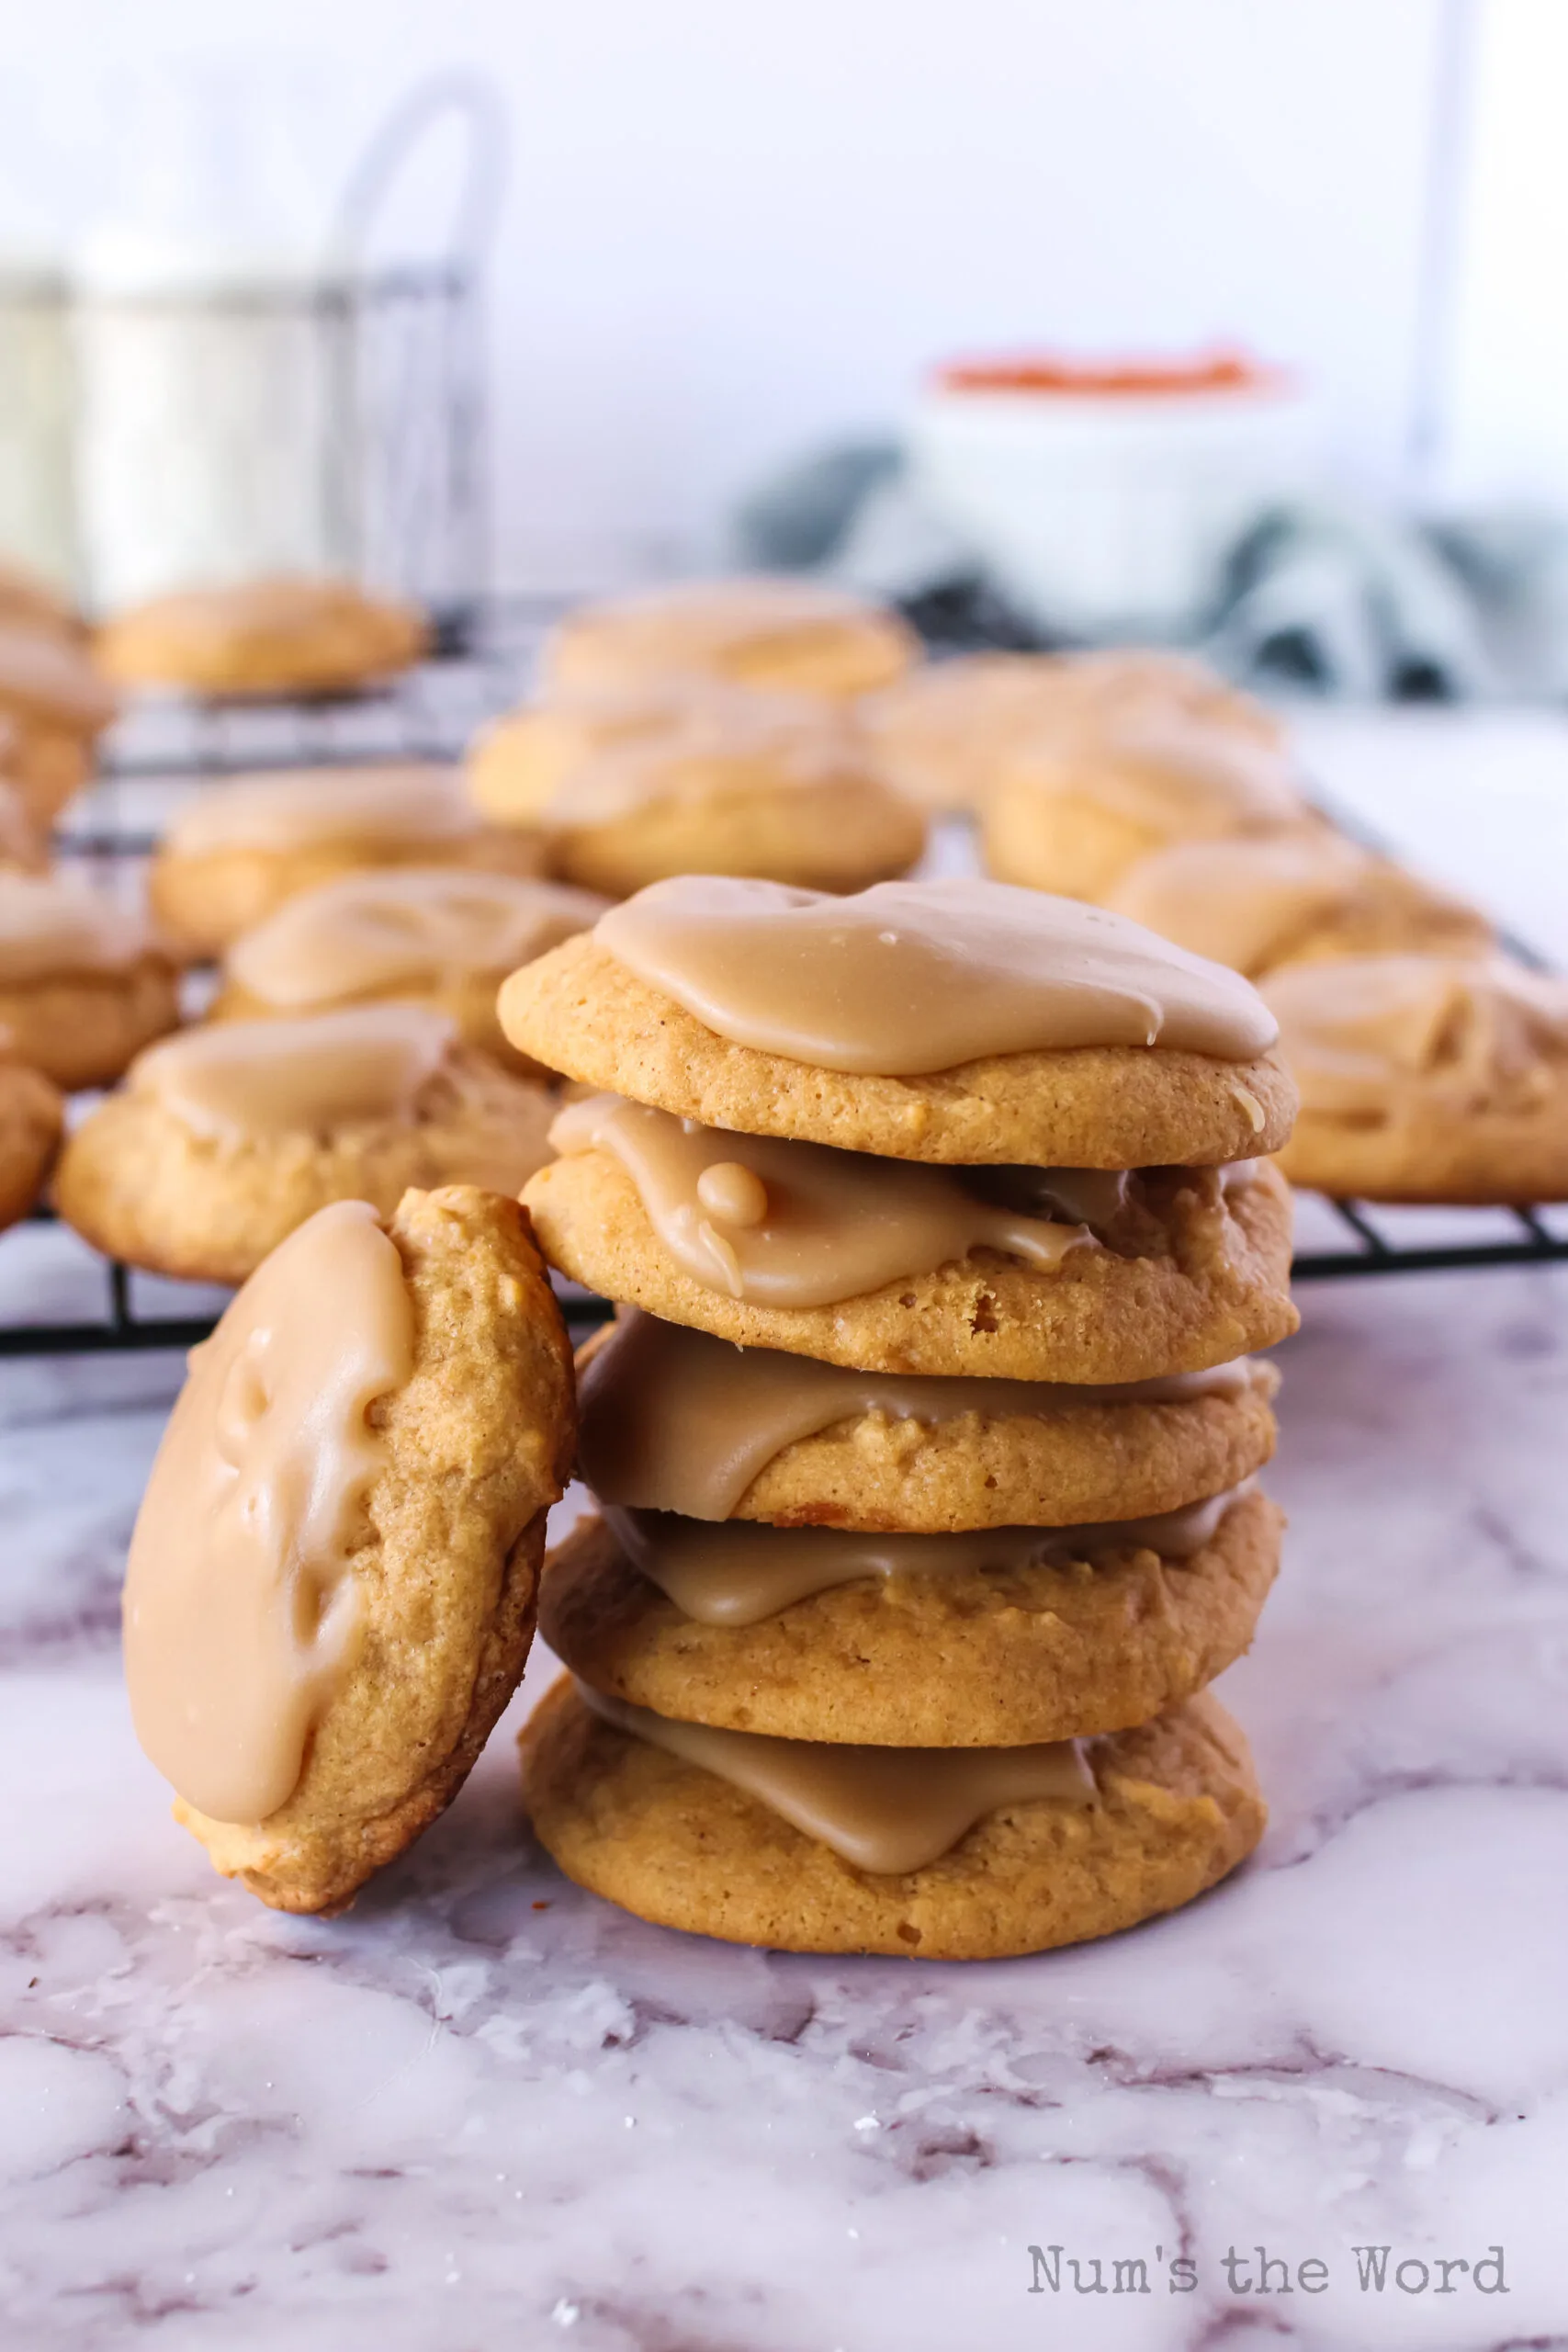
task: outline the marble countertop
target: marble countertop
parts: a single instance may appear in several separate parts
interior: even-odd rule
[[[645,1927],[568,1886],[527,1838],[508,1733],[550,1670],[540,1659],[453,1812],[338,1922],[283,1918],[213,1877],[130,1738],[117,1656],[118,1579],[137,1498],[180,1368],[167,1357],[0,1367],[0,2302],[6,2346],[441,2352],[560,2345],[589,2352],[946,2352],[958,2347],[1429,2347],[1452,2352],[1568,2341],[1568,1270],[1404,1278],[1317,1286],[1285,1359],[1284,1444],[1270,1483],[1292,1517],[1285,1570],[1255,1649],[1223,1687],[1254,1741],[1273,1820],[1254,1863],[1189,1912],[1100,1946],[1003,1965],[818,1961],[745,1951]]]

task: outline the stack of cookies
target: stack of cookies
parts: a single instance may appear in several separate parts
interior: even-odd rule
[[[760,881],[685,877],[648,888],[507,981],[500,1015],[513,1046],[588,1088],[556,1122],[558,1153],[524,1194],[547,1256],[622,1308],[584,1368],[580,1465],[601,1503],[547,1568],[540,1626],[570,1670],[524,1733],[525,1791],[539,1838],[573,1879],[651,1920],[770,1947],[960,1958],[1027,1952],[1116,1930],[1195,1897],[1252,1849],[1265,1818],[1244,1740],[1205,1686],[1247,1646],[1278,1564],[1280,1517],[1252,1481],[1271,1451],[1273,1373],[1251,1355],[1290,1333],[1288,1193],[1268,1159],[1288,1137],[1294,1103],[1269,1012],[1247,982],[1097,909],[983,881],[891,883],[838,900]]]

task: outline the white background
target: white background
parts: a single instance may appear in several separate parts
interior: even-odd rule
[[[103,207],[140,76],[199,57],[290,55],[310,96],[307,149],[316,206],[370,126],[408,83],[438,65],[468,64],[494,79],[510,112],[514,158],[493,265],[500,571],[504,580],[589,578],[689,556],[758,470],[820,439],[895,424],[925,364],[958,348],[1022,343],[1175,345],[1227,334],[1306,370],[1326,396],[1339,459],[1352,481],[1399,490],[1419,390],[1421,257],[1431,223],[1436,61],[1445,28],[1471,22],[1472,65],[1463,151],[1436,163],[1455,200],[1455,297],[1438,336],[1442,478],[1475,493],[1529,487],[1568,496],[1568,144],[1559,128],[1568,74],[1568,8],[1559,0],[59,0],[28,13],[15,0],[0,52],[0,231],[67,229]]]

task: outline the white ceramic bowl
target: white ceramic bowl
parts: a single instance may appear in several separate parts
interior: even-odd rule
[[[1043,632],[1072,638],[1181,639],[1201,628],[1213,609],[1225,556],[1250,522],[1275,502],[1310,489],[1318,475],[1316,411],[1298,387],[1258,371],[1222,389],[1082,390],[993,388],[939,380],[923,395],[910,424],[909,455],[913,485],[922,502],[975,548],[1005,594]]]

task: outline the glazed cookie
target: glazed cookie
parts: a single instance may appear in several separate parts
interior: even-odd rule
[[[1201,660],[1164,649],[1128,647],[1067,653],[1053,657],[1060,708],[1108,714],[1174,715],[1212,730],[1241,736],[1274,750],[1283,749],[1288,734],[1282,720],[1253,695],[1238,688]]]
[[[167,958],[152,946],[141,922],[75,880],[0,869],[0,1026],[17,1056],[66,1090],[107,1084],[120,1075],[139,1050],[176,1025],[178,1012],[175,975]]]
[[[223,1283],[242,1283],[284,1238],[327,1203],[357,1198],[388,1216],[407,1188],[468,1182],[513,1194],[545,1155],[553,1102],[545,1091],[459,1042],[450,1020],[423,1007],[385,1004],[285,1021],[221,1023],[192,1030],[138,1058],[124,1090],[100,1105],[73,1135],[62,1157],[55,1192],[62,1216],[108,1256],[170,1275]]]
[[[626,690],[564,694],[512,710],[479,732],[469,750],[465,769],[474,804],[499,823],[536,825],[547,807],[566,801],[577,773],[604,753],[681,736],[699,718],[715,727],[761,719],[845,731],[845,714],[807,695],[756,693],[716,678],[682,676],[655,680]]]
[[[545,652],[544,680],[547,694],[617,692],[682,675],[716,677],[745,687],[841,699],[870,692],[901,675],[920,658],[919,639],[897,615],[840,590],[795,577],[759,576],[686,583],[581,607],[557,628]]]
[[[916,1374],[1120,1383],[1217,1364],[1290,1336],[1299,1321],[1289,1296],[1292,1225],[1288,1187],[1268,1160],[1224,1170],[1150,1169],[1111,1184],[1095,1171],[1020,1171],[1016,1198],[1032,1200],[1037,1215],[997,1206],[960,1173],[709,1131],[694,1134],[665,1114],[622,1103],[607,1123],[596,1097],[564,1113],[551,1134],[561,1157],[537,1170],[523,1194],[550,1261],[592,1290],[743,1346],[794,1352],[849,1367]],[[616,1122],[661,1123],[660,1142],[676,1149],[661,1166],[640,1131],[631,1137],[632,1165],[609,1148],[577,1148],[580,1136],[614,1135]]]
[[[1280,973],[1267,988],[1302,1094],[1302,1114],[1278,1163],[1293,1183],[1328,1193],[1411,1203],[1524,1204],[1568,1199],[1568,981],[1505,962],[1388,955],[1300,966]]]
[[[1112,651],[1072,654],[1001,652],[964,655],[931,663],[861,704],[856,718],[902,787],[925,805],[942,808],[983,808],[1015,752],[1049,750],[1089,730],[1114,734],[1120,726],[1187,739],[1197,729],[1209,740],[1226,737],[1276,755],[1283,749],[1283,728],[1271,713],[1199,662],[1158,651]],[[1191,777],[1176,781],[1192,792]]]
[[[97,656],[107,675],[126,684],[170,687],[214,699],[324,695],[362,689],[405,670],[421,659],[429,645],[429,624],[413,606],[369,594],[347,580],[282,578],[164,595],[116,616],[98,632]]]
[[[1287,965],[1384,952],[1460,955],[1484,953],[1493,934],[1480,910],[1326,829],[1271,839],[1190,842],[1164,850],[1132,867],[1107,899],[1113,909],[1192,951],[1256,978]]]
[[[1247,1490],[1147,1521],[1058,1531],[1024,1527],[941,1536],[709,1524],[661,1515],[615,1512],[580,1522],[546,1565],[539,1630],[564,1665],[586,1685],[667,1717],[793,1739],[939,1748],[1027,1745],[1122,1729],[1146,1721],[1202,1688],[1246,1650],[1278,1567],[1281,1515],[1261,1494]]]
[[[604,910],[604,899],[568,887],[471,867],[375,867],[302,892],[234,943],[224,960],[223,982],[209,1016],[220,1020],[293,1016],[378,1001],[413,1001],[450,1015],[466,1039],[506,1062],[538,1072],[506,1044],[494,1009],[497,989],[509,972],[594,922]]]
[[[982,807],[1014,744],[1060,712],[1067,664],[1062,656],[1014,650],[958,655],[922,666],[856,706],[855,720],[897,786],[931,809],[965,809]]]
[[[836,717],[801,702],[733,695],[723,699],[694,698],[678,723],[607,746],[574,767],[536,815],[552,868],[573,881],[620,898],[669,876],[690,873],[759,876],[798,886],[843,893],[902,873],[918,860],[925,845],[925,820],[910,801],[886,780],[862,743]]]
[[[1273,1047],[1275,1021],[1235,978],[1100,910],[988,882],[888,883],[844,900],[754,881],[690,878],[654,886],[508,980],[499,1000],[502,1028],[514,1046],[575,1080],[713,1126],[935,1163],[997,1163],[1077,1169],[1214,1164],[1279,1148],[1290,1131],[1294,1092]]]
[[[540,1841],[571,1879],[649,1920],[734,1941],[803,1951],[872,1952],[931,1959],[1002,1958],[1103,1936],[1187,1903],[1236,1866],[1260,1837],[1266,1817],[1245,1739],[1223,1709],[1205,1693],[1146,1725],[1072,1747],[951,1751],[818,1748],[664,1723],[639,1710],[608,1718],[563,1679],[536,1710],[522,1735],[525,1795]],[[751,1790],[761,1781],[818,1828],[811,1835]],[[654,1743],[675,1735],[684,1754]]]
[[[151,864],[149,902],[166,934],[189,955],[219,954],[294,897],[351,873],[403,866],[475,868],[522,876],[537,876],[543,864],[537,841],[527,833],[486,825],[468,801],[457,770],[402,764],[285,772],[236,778],[199,794],[178,815]]]
[[[1179,710],[1150,708],[1134,705],[1074,710],[1015,738],[987,800],[983,817],[983,859],[987,871],[1002,880],[1092,900],[1104,900],[1137,861],[1174,842],[1291,833],[1320,824],[1299,797],[1289,763],[1278,749],[1239,730],[1218,729]]]
[[[0,1046],[0,1227],[8,1227],[26,1215],[39,1196],[58,1147],[62,1126],[62,1107],[57,1089],[37,1070],[16,1059]]]
[[[55,629],[0,618],[0,717],[13,732],[5,771],[21,793],[33,823],[46,829],[92,773],[95,741],[116,714],[115,695],[82,645]]]
[[[1163,1513],[1244,1482],[1272,1455],[1277,1371],[1255,1359],[1120,1387],[864,1374],[804,1358],[733,1345],[626,1308],[581,1356],[581,1474],[603,1502],[718,1522],[726,1520],[932,1534],[1033,1523],[1057,1525]]]
[[[522,1674],[531,1639],[547,1510],[560,1493],[572,1438],[570,1363],[558,1312],[518,1207],[484,1192],[459,1187],[407,1196],[385,1221],[362,1202],[340,1202],[310,1217],[251,1278],[208,1341],[196,1350],[153,1466],[130,1548],[125,1599],[126,1666],[133,1719],[143,1749],[177,1791],[175,1816],[202,1842],[217,1870],[283,1911],[335,1912],[441,1814],[461,1785]]]

